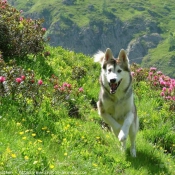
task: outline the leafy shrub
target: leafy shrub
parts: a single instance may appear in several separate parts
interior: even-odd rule
[[[134,64],[133,66],[132,64],[132,73],[133,79],[135,83],[136,84],[137,84],[141,81],[144,81],[148,83],[152,89],[152,90],[156,90],[160,91],[160,96],[161,96],[166,100],[170,107],[170,108],[168,109],[173,110],[175,109],[175,79],[171,78],[168,76],[164,75],[161,71],[157,71],[157,68],[153,67],[152,67],[149,69],[140,68],[138,65]]]
[[[150,99],[150,101],[146,101],[144,108],[147,108],[147,112],[139,111],[141,113],[139,117],[140,119],[140,129],[143,130],[144,128],[144,136],[155,145],[155,147],[162,150],[166,153],[170,153],[170,154],[174,155],[175,151],[174,143],[175,139],[173,132],[174,128],[174,121],[175,99],[175,79],[169,77],[164,75],[161,71],[157,71],[157,68],[153,67],[149,69],[144,69],[137,65],[132,65],[132,73],[134,86],[134,90],[139,100],[145,99],[145,96],[147,97],[146,99]],[[154,105],[154,109],[151,109],[151,105]],[[154,113],[150,110],[155,110]],[[141,108],[140,106],[140,110],[142,110]]]
[[[54,89],[53,100],[52,99],[53,105],[63,104],[66,105],[69,111],[68,112],[69,116],[79,118],[80,116],[79,110],[80,106],[78,103],[78,99],[79,99],[83,92],[84,91],[82,87],[78,88],[76,86],[66,82],[61,83],[63,84],[58,84],[58,77],[57,77],[54,75],[53,74],[50,80],[53,84],[54,85]]]
[[[14,101],[17,106],[18,104],[20,112],[27,112],[30,114],[37,111],[42,105],[44,101],[47,101],[48,105],[58,108],[58,107],[62,108],[62,106],[66,106],[69,116],[80,117],[80,108],[84,108],[84,106],[80,105],[83,97],[84,91],[83,87],[77,87],[77,85],[74,85],[67,82],[60,82],[60,80],[56,75],[52,75],[48,82],[44,82],[40,79],[37,79],[33,70],[26,70],[16,65],[15,61],[10,61],[9,63],[5,63],[2,58],[0,61],[0,104],[4,99],[8,99]]]
[[[74,66],[72,70],[72,77],[71,75],[72,79],[76,79],[77,81],[83,77],[86,76],[87,72],[88,71],[84,68],[79,66]]]
[[[20,12],[14,8],[9,5],[8,4],[6,0],[0,0],[0,17],[1,15],[0,22],[0,50],[3,54],[4,58],[11,57],[21,57],[21,58],[27,55],[28,54],[32,54],[36,55],[39,52],[43,51],[44,47],[44,41],[43,36],[45,33],[46,29],[41,26],[43,22],[43,20],[38,20],[26,19],[21,16],[21,12]]]
[[[131,72],[135,83],[136,81],[138,84],[138,82],[147,80],[148,74],[148,72],[149,70],[145,68],[141,68],[139,65],[134,63],[134,64],[131,65],[131,68],[132,72]]]
[[[7,64],[2,60],[0,62],[0,97],[1,95],[0,101],[4,99],[5,98],[15,101],[20,107],[20,111],[25,111],[30,109],[31,112],[37,108],[39,108],[42,102],[43,98],[43,91],[45,91],[46,86],[44,85],[42,80],[37,80],[33,71],[31,70],[26,71],[20,67],[15,64],[15,61],[11,61],[9,62],[11,63]]]

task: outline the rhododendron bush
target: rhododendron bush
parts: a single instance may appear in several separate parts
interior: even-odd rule
[[[6,0],[0,0],[0,52],[2,52],[4,58],[11,57],[18,57],[23,58],[28,54],[36,54],[39,52],[43,51],[44,47],[44,41],[43,37],[46,31],[46,29],[42,27],[43,20],[39,19],[40,20],[35,20],[29,19],[31,18],[25,19],[22,15],[22,11],[20,11],[20,12],[8,4]]]
[[[46,82],[41,79],[36,79],[34,70],[25,70],[19,66],[16,65],[15,61],[11,60],[10,63],[5,63],[3,59],[0,59],[0,103],[5,99],[13,101],[20,106],[20,111],[25,110],[24,111],[28,110],[32,111],[37,110],[41,106],[44,99],[48,100],[48,103],[53,106],[60,106],[65,105],[69,110],[69,115],[79,117],[79,108],[81,108],[79,102],[84,91],[82,87],[78,87],[67,82],[60,83],[58,76],[52,75]]]
[[[140,81],[145,81],[150,85],[153,90],[157,90],[160,91],[160,97],[161,95],[163,99],[170,103],[170,108],[173,109],[174,109],[175,105],[175,79],[165,75],[160,71],[156,70],[158,69],[154,67],[149,68],[151,69],[145,68],[141,68],[137,65],[136,64],[132,65],[132,75],[134,82],[138,83]]]

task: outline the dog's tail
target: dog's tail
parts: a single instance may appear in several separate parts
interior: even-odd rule
[[[101,63],[102,62],[105,55],[105,53],[101,51],[99,51],[92,57],[94,58],[94,62],[97,62]]]

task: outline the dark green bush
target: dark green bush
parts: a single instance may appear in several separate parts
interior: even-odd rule
[[[42,27],[43,20],[39,19],[39,20],[26,19],[21,16],[21,12],[20,12],[8,4],[6,0],[0,0],[0,50],[2,53],[5,60],[9,57],[18,57],[22,58],[28,54],[33,54],[35,55],[40,52],[43,51],[44,47],[44,41],[43,36],[45,33],[46,29]]]

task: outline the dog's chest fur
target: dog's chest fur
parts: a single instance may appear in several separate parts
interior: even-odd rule
[[[112,98],[106,94],[103,94],[100,100],[101,102],[101,108],[103,109],[102,111],[111,115],[115,120],[119,121],[123,121],[125,118],[126,114],[130,111],[132,111],[133,105],[133,97],[132,93],[131,95],[127,100],[123,99]]]

